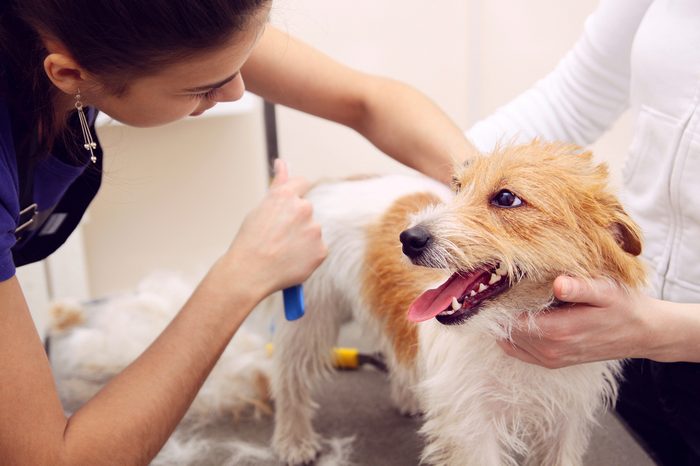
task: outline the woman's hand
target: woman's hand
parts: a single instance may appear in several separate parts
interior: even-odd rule
[[[301,283],[318,267],[327,255],[327,249],[321,237],[321,227],[312,219],[312,204],[302,197],[309,188],[309,183],[301,178],[289,178],[287,165],[279,158],[275,163],[275,176],[268,193],[259,206],[248,214],[223,261],[240,272],[235,278],[241,282],[260,299],[275,291]]]
[[[521,325],[512,331],[512,341],[500,341],[499,345],[509,355],[530,363],[552,368],[558,368],[586,362],[633,357],[650,357],[657,342],[653,324],[656,301],[637,291],[628,291],[608,280],[598,279],[589,282],[571,277],[561,276],[554,281],[554,293],[556,298],[572,305],[550,310],[534,318],[540,332],[528,331],[527,316],[521,317]]]

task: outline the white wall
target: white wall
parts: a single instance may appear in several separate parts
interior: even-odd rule
[[[273,9],[273,23],[306,41],[340,61],[367,72],[393,77],[415,86],[429,96],[465,129],[528,87],[554,66],[581,33],[584,19],[595,7],[597,0],[440,0],[433,2],[413,0],[356,0],[351,2],[320,0],[276,0]],[[84,230],[91,293],[96,296],[134,286],[140,278],[155,268],[173,268],[188,272],[206,267],[228,246],[242,218],[264,193],[266,183],[260,109],[226,119],[210,118],[184,121],[158,129],[140,130],[121,127],[102,127],[100,132],[107,155],[104,186],[90,211],[90,219]],[[380,173],[407,169],[393,162],[351,130],[286,108],[277,110],[281,155],[291,161],[293,172],[311,179],[369,172]],[[617,173],[628,142],[629,124],[624,121],[595,146],[599,157],[610,160]]]
[[[102,189],[90,209],[90,216],[84,227],[90,288],[94,297],[134,287],[142,277],[157,269],[173,270],[196,276],[201,274],[226,251],[246,213],[256,205],[264,194],[267,184],[267,172],[261,104],[259,99],[248,96],[237,110],[235,104],[229,113],[191,118],[159,128],[138,129],[116,124],[101,125],[98,130],[106,156]]]

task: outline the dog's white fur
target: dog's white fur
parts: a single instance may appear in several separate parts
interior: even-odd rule
[[[423,458],[434,464],[474,465],[526,464],[531,465],[578,465],[589,442],[591,428],[604,405],[616,396],[616,379],[620,366],[618,361],[583,365],[554,370],[523,363],[508,356],[496,346],[494,338],[469,328],[469,323],[456,331],[442,327],[439,323],[432,321],[421,324],[420,339],[424,377],[418,389],[424,402],[426,421],[421,431],[428,439]]]
[[[367,229],[378,221],[394,201],[407,194],[427,191],[446,203],[442,206],[428,208],[413,218],[412,224],[433,224],[432,232],[444,230],[463,235],[469,230],[455,222],[454,195],[444,186],[426,178],[409,176],[390,176],[318,185],[309,195],[329,249],[329,257],[305,284],[307,315],[299,321],[282,323],[276,333],[272,386],[276,419],[273,446],[283,460],[292,465],[312,461],[319,447],[319,438],[312,426],[315,405],[311,396],[314,386],[331,372],[330,350],[336,341],[340,326],[352,318],[359,321],[367,333],[375,335],[389,362],[392,399],[401,413],[426,415],[422,431],[427,441],[422,460],[434,464],[487,466],[504,464],[553,465],[579,465],[588,443],[591,428],[600,412],[615,399],[621,363],[617,361],[592,363],[555,370],[528,364],[508,356],[497,346],[496,339],[506,338],[523,308],[534,315],[552,305],[551,282],[524,283],[520,292],[484,304],[480,312],[463,325],[443,326],[434,319],[419,324],[419,350],[416,364],[408,366],[397,361],[396,347],[382,330],[384,324],[371,309],[362,286],[362,269],[374,265],[365,261]],[[432,252],[438,261],[450,265],[449,248]],[[605,168],[598,167],[597,175],[605,182]],[[528,298],[528,285],[533,287],[532,298]],[[486,234],[473,229],[473,235]]]

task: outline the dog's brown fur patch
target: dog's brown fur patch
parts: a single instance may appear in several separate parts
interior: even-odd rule
[[[400,364],[411,365],[415,359],[418,347],[416,325],[408,320],[406,316],[408,308],[413,299],[424,290],[427,280],[438,280],[445,274],[429,269],[422,269],[418,274],[411,272],[416,268],[403,257],[399,235],[408,225],[411,215],[430,205],[439,203],[440,199],[430,193],[415,193],[398,199],[376,225],[371,226],[368,232],[368,247],[365,257],[365,263],[369,265],[363,269],[363,290],[370,309],[384,324],[384,331],[391,340],[397,360]]]

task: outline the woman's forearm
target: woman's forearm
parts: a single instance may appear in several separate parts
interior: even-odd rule
[[[272,27],[268,27],[253,54],[242,70],[248,89],[268,100],[351,127],[359,132],[380,149],[397,160],[444,182],[449,182],[453,163],[464,159],[473,150],[462,131],[427,97],[415,89],[400,82],[359,72],[341,64],[315,49]]]
[[[410,86],[390,79],[375,77],[366,77],[371,82],[367,86],[363,117],[358,120],[356,129],[380,149],[400,162],[448,184],[455,164],[461,162],[475,151],[463,133],[447,115],[434,103],[423,94]]]
[[[0,332],[7,330],[1,346],[9,345],[3,352],[0,398],[3,414],[0,424],[0,463],[9,465],[48,464],[59,466],[116,464],[123,465],[148,464],[160,449],[185,413],[219,356],[240,324],[262,295],[251,293],[252,286],[242,283],[246,277],[239,272],[224,270],[226,266],[221,260],[201,283],[190,299],[168,327],[139,358],[112,380],[84,406],[68,419],[64,415],[57,397],[46,358],[15,279],[2,284],[3,317],[0,321]]]
[[[700,304],[694,303],[679,303],[650,299],[650,307],[647,340],[648,353],[643,356],[657,361],[666,362],[684,361],[689,362],[700,362]]]

